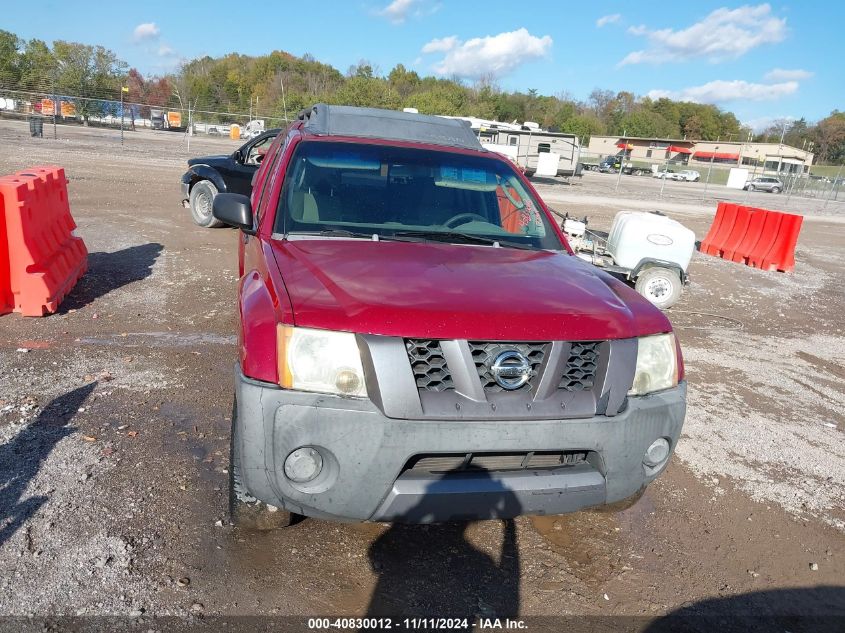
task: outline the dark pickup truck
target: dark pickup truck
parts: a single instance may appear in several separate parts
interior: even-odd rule
[[[200,157],[187,160],[190,169],[181,176],[182,205],[190,209],[194,222],[201,227],[210,228],[223,226],[212,214],[212,204],[214,196],[218,193],[235,193],[249,195],[252,187],[252,178],[270,145],[279,133],[281,129],[271,129],[250,140],[231,154]]]

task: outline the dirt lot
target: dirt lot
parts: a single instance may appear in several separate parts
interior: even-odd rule
[[[684,346],[690,390],[686,428],[673,463],[636,506],[626,511],[427,527],[328,523],[310,519],[278,533],[245,534],[226,523],[228,449],[235,333],[236,237],[232,230],[200,230],[178,204],[178,181],[187,155],[184,137],[167,133],[129,133],[123,151],[114,132],[59,128],[60,139],[30,139],[21,123],[0,122],[0,174],[42,163],[66,167],[72,210],[91,254],[89,271],[56,315],[43,319],[0,316],[0,616],[118,616],[147,630],[169,630],[152,617],[176,615],[212,623],[216,616],[389,614],[407,616],[578,616],[573,631],[597,626],[645,630],[656,617],[685,615],[687,630],[785,630],[770,616],[819,616],[813,626],[792,620],[788,630],[841,630],[845,625],[845,337],[842,315],[845,308],[845,205],[756,193],[752,203],[806,214],[793,275],[768,273],[696,254],[684,298],[670,313]],[[703,185],[670,182],[659,198],[660,183],[647,178],[624,178],[618,193],[612,176],[590,173],[575,185],[540,183],[537,188],[555,210],[590,216],[594,228],[606,228],[617,210],[659,208],[704,236],[716,205],[702,201]],[[192,154],[231,152],[230,141],[193,140]],[[531,620],[531,629],[563,630],[563,620]],[[39,620],[0,620],[14,631]],[[745,196],[714,186],[707,196]]]

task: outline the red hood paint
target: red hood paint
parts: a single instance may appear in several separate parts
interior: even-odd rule
[[[335,239],[272,241],[272,248],[291,301],[296,326],[414,338],[520,341],[564,340],[597,340],[633,337],[671,331],[670,322],[660,311],[626,285],[565,252],[557,253],[466,245]]]

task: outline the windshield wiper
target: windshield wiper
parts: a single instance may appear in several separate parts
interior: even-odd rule
[[[407,231],[395,231],[393,235],[399,237],[414,237],[446,242],[456,242],[492,245],[498,244],[501,247],[512,248],[526,250],[535,250],[533,246],[499,239],[486,237],[468,233],[456,232],[430,231],[409,230]]]
[[[338,229],[329,229],[331,230],[308,231],[293,231],[288,233],[288,235],[307,235],[314,236],[337,237],[349,237],[367,239],[373,240],[373,233],[360,232]]]
[[[365,239],[373,241],[388,241],[419,242],[424,241],[424,236],[402,235],[385,235],[373,232],[358,232],[342,229],[327,229],[318,231],[293,231],[288,233],[288,235],[303,235],[314,236],[337,237],[345,237]]]

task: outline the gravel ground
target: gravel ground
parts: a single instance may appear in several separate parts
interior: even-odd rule
[[[637,505],[627,511],[425,527],[307,521],[275,534],[248,534],[227,526],[225,519],[235,322],[236,242],[233,230],[199,230],[178,203],[178,182],[187,154],[184,137],[167,133],[131,132],[122,151],[115,132],[59,128],[60,141],[28,138],[25,125],[0,121],[0,174],[41,163],[66,166],[73,212],[91,254],[89,271],[56,315],[42,319],[0,316],[0,616],[111,616],[145,624],[141,630],[165,630],[153,618],[171,615],[188,622],[214,623],[217,617],[387,613],[413,615],[617,616],[612,622],[646,628],[652,619],[675,613],[725,617],[815,614],[840,618],[821,622],[814,630],[834,630],[845,621],[845,452],[843,446],[845,391],[843,204],[788,201],[806,215],[793,274],[766,273],[696,253],[691,269],[692,282],[671,315],[685,350],[690,391],[686,428],[673,463]],[[716,206],[685,183],[667,183],[662,201],[652,179],[626,179],[619,194],[604,174],[589,174],[575,185],[540,183],[537,188],[555,210],[590,216],[594,228],[607,228],[618,209],[660,208],[704,236]],[[193,140],[192,154],[221,153],[236,146],[227,140]],[[785,197],[762,196],[755,204],[786,203]]]

